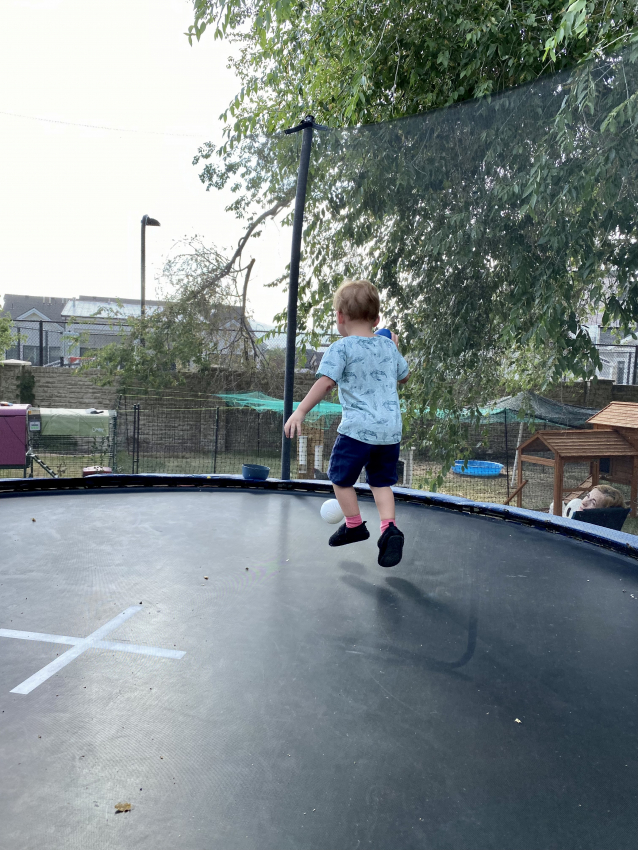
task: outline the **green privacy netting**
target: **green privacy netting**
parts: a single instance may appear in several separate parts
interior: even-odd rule
[[[580,407],[563,403],[546,398],[530,392],[502,398],[485,407],[480,408],[480,424],[490,424],[510,422],[518,420],[539,426],[546,424],[571,428],[584,427],[588,419],[596,413],[598,409]],[[217,398],[222,398],[229,406],[250,408],[259,411],[272,411],[283,415],[283,400],[274,398],[259,392],[218,394]],[[342,411],[341,405],[322,401],[306,415],[306,421],[313,423],[323,418],[328,425],[336,418],[341,417]],[[462,422],[478,422],[469,412],[461,417]],[[444,411],[436,411],[436,419],[445,419],[449,415]],[[299,402],[294,402],[293,409],[297,408]]]
[[[570,428],[579,428],[584,427],[588,419],[600,411],[596,408],[587,408],[567,404],[543,397],[534,393],[528,392],[502,398],[485,408],[480,409],[482,417],[489,418],[490,423],[497,422],[512,421],[516,419],[537,425],[550,424]]]
[[[283,399],[277,399],[260,392],[251,393],[233,393],[217,394],[216,397],[221,398],[230,406],[239,407],[246,407],[259,411],[272,411],[283,415]],[[327,425],[342,415],[342,405],[328,402],[321,402],[309,412],[305,418],[307,422],[313,422],[323,419]],[[299,402],[293,402],[293,409],[298,408]]]

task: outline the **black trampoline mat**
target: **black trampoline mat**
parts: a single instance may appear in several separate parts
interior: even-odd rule
[[[376,566],[377,516],[372,503],[361,503],[372,534],[369,541],[334,550],[326,544],[332,528],[318,517],[323,496],[215,490],[207,492],[100,492],[0,499],[0,630],[67,637],[74,645],[0,635],[0,848],[8,850],[111,848],[115,850],[347,850],[351,848],[443,850],[621,850],[635,847],[638,824],[636,739],[638,667],[638,571],[636,562],[600,548],[517,524],[399,503],[397,520],[406,537],[405,560],[391,571]],[[11,693],[69,650],[79,655],[27,693]],[[112,623],[98,648],[76,642]],[[180,658],[149,656],[149,648],[186,653]],[[131,803],[131,812],[115,814],[119,802]]]

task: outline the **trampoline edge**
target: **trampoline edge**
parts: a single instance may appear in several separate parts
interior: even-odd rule
[[[250,490],[287,493],[311,493],[332,495],[331,482],[315,480],[283,480],[271,478],[262,481],[245,479],[240,475],[190,474],[186,475],[143,473],[94,475],[86,478],[32,479],[0,479],[0,498],[34,495],[54,495],[64,493],[109,492],[128,492],[161,488],[204,491],[212,489]],[[490,503],[476,502],[462,498],[424,491],[395,487],[394,491],[397,501],[476,516],[480,516],[528,526],[593,544],[638,560],[638,538],[632,535],[535,511]],[[360,495],[371,495],[369,485],[358,484],[354,486]]]

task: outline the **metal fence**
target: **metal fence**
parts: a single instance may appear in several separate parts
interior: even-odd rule
[[[219,405],[209,396],[175,392],[167,395],[147,396],[122,394],[106,440],[30,435],[32,453],[38,458],[25,473],[40,477],[53,474],[63,477],[80,476],[86,466],[110,466],[115,473],[241,474],[243,463],[267,465],[270,477],[281,477],[282,418],[280,413]],[[552,430],[562,426],[537,420],[531,425],[506,412],[492,418],[487,417],[479,424],[466,423],[462,435],[468,455],[472,460],[491,463],[490,476],[476,475],[461,463],[442,475],[442,463],[423,438],[436,423],[424,423],[420,435],[405,433],[398,468],[398,485],[421,490],[432,489],[435,478],[438,492],[476,501],[505,504],[517,488],[516,447],[536,430]],[[304,424],[302,436],[292,442],[291,477],[298,479],[326,479],[330,454],[337,436],[338,421],[320,421]],[[523,507],[547,512],[553,497],[553,470],[542,466],[524,464],[524,477],[528,482],[522,493]],[[565,488],[578,487],[589,475],[588,465],[566,465]],[[638,531],[638,521],[629,519],[625,531]],[[0,476],[13,477],[16,471],[2,470]],[[629,498],[629,489],[614,484]]]
[[[96,350],[118,341],[122,334],[130,333],[126,323],[91,322],[72,320],[60,321],[31,320],[14,322],[15,344],[4,353],[5,359],[15,359],[28,361],[35,366],[47,366],[52,367],[80,365],[82,358],[88,356]]]
[[[180,405],[178,399],[169,399],[166,405],[150,400],[133,399],[125,396],[121,399],[118,411],[118,435],[117,462],[119,471],[167,473],[241,474],[244,462],[269,466],[271,477],[279,477],[281,472],[282,419],[277,412],[228,407],[212,404]],[[310,478],[324,476],[329,455],[336,436],[336,423],[333,428],[308,427],[304,436],[294,442],[293,477]]]
[[[280,413],[199,403],[195,397],[181,401],[177,395],[169,399],[122,396],[118,412],[118,435],[117,464],[119,471],[167,473],[241,474],[243,463],[259,464],[270,467],[270,477],[281,477],[282,418]],[[470,475],[462,464],[447,472],[436,487],[441,492],[480,501],[504,503],[516,488],[516,446],[531,435],[534,429],[553,429],[561,426],[536,421],[535,425],[525,424],[506,412],[504,417],[487,418],[480,424],[463,425],[463,439],[471,459],[491,463],[490,476]],[[321,419],[313,423],[304,423],[302,436],[293,440],[291,472],[293,478],[326,478],[329,459],[337,434],[338,420],[328,424]],[[409,433],[404,435],[399,462],[399,485],[427,490],[442,471],[442,463],[431,450],[423,445],[423,436],[434,423],[424,423],[419,440]],[[545,487],[530,487],[524,497],[529,503],[525,507],[547,510],[552,497],[552,484]]]
[[[596,347],[602,362],[602,369],[598,370],[597,377],[610,380],[619,385],[636,385],[638,381],[638,346],[634,345],[606,344],[597,344]]]

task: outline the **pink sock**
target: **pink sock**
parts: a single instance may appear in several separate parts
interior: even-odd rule
[[[346,523],[347,528],[354,528],[362,524],[362,519],[360,513],[355,516],[349,517],[345,517]]]
[[[390,524],[395,525],[395,520],[393,519],[383,520],[382,518],[381,522],[380,527],[381,534],[383,534],[387,528],[388,528]]]

